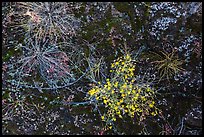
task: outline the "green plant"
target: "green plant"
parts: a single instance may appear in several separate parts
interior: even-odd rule
[[[72,7],[72,3],[62,2],[18,2],[12,5],[16,6],[15,7],[13,13],[15,19],[11,23],[11,28],[16,28],[17,31],[19,28],[23,29],[27,32],[22,32],[25,33],[25,37],[38,37],[39,39],[43,37],[49,37],[52,41],[56,42],[59,40],[63,40],[67,41],[68,40],[72,37],[76,35],[76,30],[80,27],[77,25],[80,21],[76,18],[74,17],[73,13],[74,9]]]
[[[18,92],[20,91],[13,92],[7,91],[5,91],[3,90],[2,95],[2,120],[11,120],[13,117],[18,116],[23,112],[31,110],[36,108],[36,107],[33,102],[31,103],[29,103],[27,99],[28,99],[27,97],[29,96],[25,95],[22,94]]]
[[[110,130],[112,127],[112,122],[116,121],[118,118],[122,118],[126,115],[130,116],[131,118],[135,117],[139,117],[138,122],[139,120],[139,123],[144,120],[146,116],[151,115],[155,116],[158,113],[156,108],[154,98],[155,100],[155,93],[154,91],[149,85],[145,84],[138,84],[134,77],[135,66],[129,54],[128,54],[123,57],[118,59],[113,63],[111,64],[111,68],[113,68],[109,71],[113,74],[112,75],[111,79],[106,79],[106,83],[102,84],[98,81],[98,85],[92,88],[88,93],[90,97],[89,99],[93,99],[94,98],[96,99],[98,104],[103,103],[107,111],[101,116],[102,121],[105,121],[109,128]]]
[[[184,70],[181,66],[183,63],[183,61],[178,58],[179,57],[175,55],[175,51],[177,50],[174,50],[170,53],[169,53],[165,51],[161,51],[159,52],[163,54],[161,55],[154,52],[153,53],[153,54],[160,59],[157,60],[152,62],[153,64],[157,64],[154,66],[158,69],[160,77],[159,82],[162,78],[166,77],[168,81],[173,76],[179,72]]]
[[[89,58],[85,57],[86,61],[88,65],[88,66],[90,69],[89,73],[87,74],[87,78],[92,82],[97,83],[97,80],[101,78],[103,74],[104,69],[104,65],[105,67],[106,65],[104,61],[104,57],[103,56],[99,59],[95,58],[92,56],[88,57]]]

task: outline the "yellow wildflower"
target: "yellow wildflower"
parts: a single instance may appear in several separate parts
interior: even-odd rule
[[[90,95],[91,96],[98,92],[100,90],[98,89],[93,89],[95,88],[92,89],[88,92]]]
[[[155,116],[156,114],[153,112],[151,112],[151,115]]]
[[[137,95],[136,97],[133,97],[133,100],[137,100],[138,99]]]
[[[129,75],[130,77],[134,76],[134,73],[132,71]]]
[[[120,92],[123,93],[124,91],[124,89],[121,89]]]
[[[138,92],[135,96],[135,97],[139,97],[139,96]]]
[[[149,107],[152,108],[153,108],[154,105],[153,104],[149,104]]]
[[[101,116],[101,119],[104,120],[106,118],[103,116]]]
[[[138,108],[135,110],[138,112],[142,112],[142,110]]]
[[[143,95],[141,98],[142,101],[146,101],[146,99]]]
[[[128,71],[132,72],[136,69],[133,68],[128,68]]]
[[[137,107],[136,112],[139,112],[141,110],[138,108]]]
[[[135,107],[132,107],[133,112],[135,109]]]
[[[115,82],[114,87],[118,88],[116,87],[118,87],[118,82]]]
[[[125,82],[122,87],[122,88],[126,89],[127,88],[127,84]]]
[[[116,121],[116,118],[115,117],[111,120]]]
[[[115,62],[115,65],[119,65],[119,62]]]
[[[121,72],[124,72],[126,70],[123,68],[122,67]]]
[[[132,78],[131,83],[134,83],[135,80],[133,79]]]
[[[120,111],[117,111],[116,114],[120,115],[121,114]]]
[[[115,66],[113,62],[111,65],[111,69],[112,68]]]
[[[134,116],[134,112],[130,112],[131,117],[133,118]]]
[[[147,87],[147,91],[149,92],[150,91],[150,87]]]
[[[107,102],[107,100],[102,101],[106,104]]]
[[[117,102],[117,105],[120,105],[120,102]]]
[[[127,53],[126,59],[129,60],[130,59],[130,55],[128,54]]]

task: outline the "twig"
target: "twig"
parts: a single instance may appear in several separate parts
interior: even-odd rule
[[[181,128],[178,135],[182,135],[181,134],[183,128],[183,124],[184,118],[182,118],[181,124]]]

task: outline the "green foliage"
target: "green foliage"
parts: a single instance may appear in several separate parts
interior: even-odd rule
[[[159,71],[160,78],[159,82],[162,78],[167,78],[168,81],[173,76],[179,72],[184,70],[181,66],[183,63],[183,61],[178,58],[179,57],[175,55],[175,50],[174,50],[170,53],[165,52],[167,51],[161,51],[159,52],[163,54],[161,55],[154,52],[152,53],[156,56],[160,58],[159,59],[155,61],[152,62]]]
[[[31,37],[35,36],[39,38],[39,40],[42,38],[49,36],[49,38],[55,42],[63,39],[64,40],[69,40],[71,36],[72,37],[76,35],[77,27],[72,24],[76,22],[81,22],[70,13],[73,12],[72,5],[72,3],[48,2],[43,2],[45,3],[40,2],[36,3],[28,2],[27,3],[23,2],[17,2],[15,6],[16,10],[14,15],[20,16],[14,20],[18,20],[18,24],[12,25],[12,27],[18,29],[21,27],[23,27],[27,34],[26,37],[28,37],[28,34],[32,34]]]
[[[91,58],[93,59],[87,58],[85,57],[88,64],[88,66],[90,69],[90,70],[87,77],[88,77],[88,79],[92,82],[97,83],[97,80],[101,79],[101,76],[104,70],[103,66],[105,66],[104,58],[102,57],[99,59]]]
[[[95,98],[99,104],[102,103],[104,104],[107,111],[101,116],[102,121],[105,121],[109,128],[110,130],[112,127],[112,122],[113,122],[117,120],[117,118],[122,118],[126,115],[130,116],[131,118],[135,117],[135,116],[140,118],[138,119],[139,123],[142,121],[149,115],[155,116],[158,113],[156,108],[154,98],[155,100],[155,92],[149,85],[143,84],[138,84],[134,77],[135,66],[132,59],[129,54],[128,54],[123,57],[118,59],[113,63],[111,64],[111,68],[113,68],[109,71],[113,74],[112,75],[111,79],[106,79],[106,83],[102,84],[98,81],[98,85],[89,90],[88,95],[89,93],[90,99]]]

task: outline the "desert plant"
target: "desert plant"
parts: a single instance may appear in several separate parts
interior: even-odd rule
[[[86,57],[85,56],[86,60],[87,64],[88,62],[88,66],[90,69],[89,73],[87,74],[87,78],[92,82],[97,83],[97,81],[103,77],[103,78],[105,77],[104,72],[105,71],[104,68],[106,65],[105,61],[104,63],[104,59],[103,55],[100,59],[95,58],[92,56],[88,58]]]
[[[47,36],[55,42],[59,39],[62,40],[66,40],[73,36],[75,36],[76,32],[76,29],[80,27],[75,24],[79,24],[79,20],[74,17],[73,12],[72,4],[71,3],[63,2],[18,2],[16,3],[15,4],[15,10],[11,13],[13,13],[14,20],[11,24],[11,28],[22,29],[23,27],[25,31],[24,34],[28,33],[32,33],[31,37],[36,36],[34,37],[38,36],[39,38]]]
[[[157,113],[157,109],[155,106],[155,92],[153,88],[146,84],[137,83],[136,79],[134,77],[135,66],[129,54],[126,55],[116,60],[115,61],[115,62],[111,64],[111,68],[110,72],[112,73],[112,77],[110,79],[106,79],[106,83],[102,84],[103,83],[98,82],[98,85],[93,87],[92,89],[88,91],[89,97],[89,99],[95,99],[96,103],[100,104],[102,103],[105,107],[107,111],[101,116],[102,121],[105,121],[108,126],[109,129],[113,128],[112,127],[112,122],[116,121],[119,118],[123,118],[126,114],[132,118],[137,117],[139,118],[137,119],[139,123],[144,120],[146,116],[151,115],[155,116]]]
[[[33,104],[29,103],[26,101],[27,95],[23,95],[19,92],[18,91],[16,92],[9,92],[3,91],[2,96],[3,94],[2,103],[2,116],[3,120],[12,120],[14,116],[16,116],[20,114],[21,112],[25,111],[29,111],[31,109],[35,108],[35,106]]]
[[[52,89],[65,87],[73,82],[75,82],[81,78],[77,79],[76,78],[75,71],[79,71],[83,74],[79,67],[75,65],[77,64],[77,60],[75,60],[75,64],[73,60],[72,60],[74,55],[70,54],[71,52],[68,55],[64,52],[60,50],[59,45],[64,45],[64,47],[68,45],[65,43],[57,45],[50,44],[48,39],[45,41],[38,41],[38,39],[32,40],[34,39],[29,39],[29,41],[25,41],[25,45],[20,45],[17,47],[21,50],[23,54],[19,57],[17,61],[9,65],[8,69],[10,70],[7,73],[12,77],[7,81],[9,81],[13,84],[17,85],[17,87],[22,87],[24,84],[24,87],[30,87],[27,85],[33,83],[31,84],[36,85],[32,88],[36,88],[41,89],[44,84],[44,88],[47,84],[48,88],[46,89]],[[78,60],[81,61],[81,59]]]
[[[165,51],[160,51],[161,55],[155,52],[152,52],[154,57],[155,55],[158,60],[150,62],[154,64],[155,64],[156,69],[158,69],[159,73],[159,78],[160,76],[159,82],[162,78],[166,78],[169,82],[170,77],[171,79],[173,75],[174,76],[179,72],[184,71],[184,70],[181,66],[183,63],[183,61],[178,58],[178,55],[175,55],[176,50],[174,48],[173,51],[170,53],[169,53]]]

